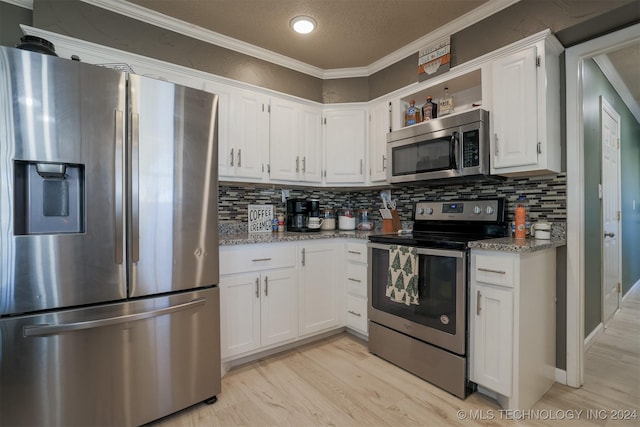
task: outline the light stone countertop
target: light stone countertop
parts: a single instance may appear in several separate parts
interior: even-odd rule
[[[544,240],[532,238],[520,239],[516,239],[512,237],[508,237],[489,239],[469,242],[468,247],[472,249],[479,249],[495,251],[518,253],[528,253],[555,247],[563,246],[566,245],[566,238],[553,236],[551,240]]]
[[[355,239],[368,240],[369,236],[382,233],[378,231],[361,231],[355,230],[351,231],[341,230],[335,230],[333,231],[303,232],[282,232],[260,233],[236,232],[219,234],[219,245],[224,246],[248,244],[267,243],[292,242],[309,240],[330,239],[334,239],[338,238],[345,239]]]

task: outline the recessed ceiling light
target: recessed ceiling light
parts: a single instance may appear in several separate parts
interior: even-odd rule
[[[307,16],[298,16],[291,20],[290,24],[293,30],[301,34],[307,34],[313,31],[317,25],[316,21],[312,18]]]

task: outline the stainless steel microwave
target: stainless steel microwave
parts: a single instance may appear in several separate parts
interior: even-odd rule
[[[476,109],[465,112],[432,120],[391,132],[387,136],[387,154],[392,166],[388,169],[388,179],[390,183],[402,183],[438,179],[462,177],[476,178],[488,176],[490,172],[489,161],[489,112],[482,109]]]

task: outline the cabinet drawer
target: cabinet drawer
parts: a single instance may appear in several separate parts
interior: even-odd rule
[[[367,297],[367,266],[362,264],[347,263],[346,276],[347,281],[346,284],[347,293],[363,297]]]
[[[347,243],[346,252],[347,250],[347,260],[351,262],[367,263],[367,248],[366,243]]]
[[[503,286],[513,287],[515,274],[515,258],[509,254],[473,254],[475,264],[473,268],[474,279],[478,282],[493,284]]]
[[[348,294],[346,304],[347,308],[346,323],[347,327],[355,329],[367,335],[367,299],[357,297]]]
[[[248,245],[226,246],[221,247],[219,255],[220,265],[220,274],[223,275],[265,270],[278,268],[293,267],[296,265],[296,246],[288,244],[286,245]]]

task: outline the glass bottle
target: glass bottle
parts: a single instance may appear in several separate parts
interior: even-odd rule
[[[454,111],[454,104],[453,97],[449,95],[448,91],[448,87],[444,87],[444,95],[440,98],[439,103],[439,115],[442,116],[450,114]]]
[[[418,121],[418,111],[416,107],[415,106],[415,100],[411,100],[408,108],[405,114],[405,126],[415,125]]]
[[[423,121],[426,121],[437,118],[437,104],[432,101],[432,97],[428,96],[426,99],[426,103],[423,105],[422,110],[422,117]]]

